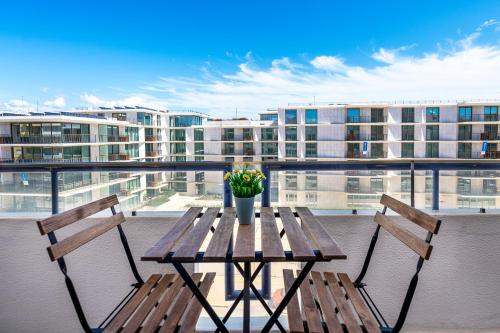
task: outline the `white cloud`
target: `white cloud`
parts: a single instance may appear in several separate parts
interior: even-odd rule
[[[334,72],[341,72],[345,71],[348,67],[344,64],[344,60],[336,56],[326,56],[322,55],[324,56],[318,56],[316,57],[311,61],[310,62],[313,67],[324,70]]]
[[[66,102],[64,97],[58,97],[53,100],[49,100],[44,102],[43,105],[48,108],[57,109],[62,109],[66,106]]]

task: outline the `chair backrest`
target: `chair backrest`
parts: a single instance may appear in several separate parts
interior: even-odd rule
[[[80,322],[84,331],[88,333],[94,332],[88,323],[81,305],[74,286],[68,274],[64,256],[105,233],[115,227],[117,228],[133,274],[137,281],[133,286],[137,288],[144,283],[137,269],[125,235],[121,225],[125,220],[123,213],[117,213],[114,206],[119,204],[117,195],[113,195],[73,209],[52,216],[43,220],[36,221],[41,235],[47,235],[51,244],[47,249],[50,259],[57,262],[61,271],[65,277],[65,282]],[[54,232],[62,228],[103,211],[110,208],[112,216],[104,218],[97,223],[74,234],[60,241],[58,241]],[[98,326],[101,328],[116,310],[116,309]],[[120,304],[123,305],[124,299]]]
[[[441,224],[441,220],[406,204],[383,193],[380,203],[384,205],[383,213],[377,212],[374,218],[374,221],[383,228],[397,238],[422,258],[428,260],[432,251],[432,246],[430,243],[431,235],[438,233]],[[414,223],[420,227],[428,231],[428,236],[425,240],[416,235],[393,220],[392,218],[385,215],[387,207],[402,217]]]
[[[41,235],[51,234],[55,231],[98,213],[106,209],[112,209],[113,215],[104,219],[98,223],[74,234],[60,241],[51,241],[52,245],[47,248],[50,259],[54,261],[73,251],[124,222],[126,221],[122,212],[115,214],[114,206],[120,203],[115,195],[107,197],[76,208],[72,209],[37,222]]]

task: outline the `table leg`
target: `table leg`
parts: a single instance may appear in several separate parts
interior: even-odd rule
[[[229,332],[223,323],[207,300],[201,292],[198,287],[191,278],[189,274],[185,269],[182,264],[177,262],[172,262],[173,265],[178,272],[181,278],[185,281],[187,286],[190,288],[194,295],[206,311],[216,325],[218,330],[223,333],[229,333]]]
[[[243,308],[244,306],[243,313],[243,333],[250,333],[250,294],[251,272],[251,262],[244,262],[244,297],[243,301],[244,301]]]
[[[316,261],[308,261],[292,285],[290,289],[278,306],[273,314],[261,331],[263,333],[268,333],[279,318],[279,317],[291,299],[296,293],[301,284],[305,279],[311,270],[315,262]]]
[[[258,289],[254,286],[253,282],[255,278],[255,272],[259,272],[257,271],[260,270],[261,266],[258,266],[256,271],[252,274],[252,277],[250,281],[250,288],[254,294],[266,311],[270,316],[273,314],[272,310],[271,310],[263,297],[260,293]],[[234,265],[238,270],[243,277],[244,275],[244,271],[243,269],[238,263],[234,263]],[[277,321],[276,323],[281,333],[286,333],[286,331],[279,321]],[[263,265],[263,263],[260,264]],[[224,319],[223,322],[225,322]]]

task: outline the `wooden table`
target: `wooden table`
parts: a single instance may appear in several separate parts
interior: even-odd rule
[[[236,222],[236,213],[234,207],[224,208],[222,214],[219,208],[209,208],[203,212],[201,207],[191,207],[158,242],[145,253],[141,260],[172,264],[216,325],[220,332],[228,332],[225,324],[242,298],[244,303],[243,320],[243,332],[250,332],[250,289],[271,316],[261,332],[268,332],[275,324],[283,333],[285,331],[278,320],[282,312],[312,268],[315,262],[324,262],[336,259],[347,259],[345,255],[325,229],[317,220],[307,207],[296,208],[294,213],[290,207],[279,207],[276,213],[270,206],[262,208],[255,215],[255,219],[260,219],[262,249],[257,252],[255,244],[255,223],[248,225],[238,225],[236,240],[233,247],[233,229]],[[244,279],[244,287],[223,319],[220,319],[185,269],[183,264],[196,262],[233,263]],[[293,283],[274,312],[270,309],[253,282],[265,264],[272,262],[305,262],[304,266],[297,278]],[[211,231],[213,234],[205,251],[200,250],[207,236]],[[291,250],[284,250],[282,240],[285,234]],[[283,227],[282,231],[278,230],[277,219],[281,220]],[[251,271],[251,262],[259,262],[255,270]]]

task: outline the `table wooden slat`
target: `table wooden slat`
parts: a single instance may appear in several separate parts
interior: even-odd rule
[[[178,220],[165,236],[162,237],[154,246],[149,249],[141,259],[141,260],[146,261],[156,261],[164,259],[168,255],[169,251],[174,247],[175,242],[179,240],[197,217],[202,210],[202,207],[192,207]]]
[[[239,224],[237,233],[236,240],[233,251],[233,261],[249,261],[255,259],[255,220],[251,224],[247,225]]]
[[[322,255],[326,259],[345,259],[346,256],[341,250],[333,238],[329,234],[327,230],[323,227],[309,209],[305,207],[297,207],[296,210],[298,214],[302,221],[302,228],[307,229],[312,239],[317,245]]]
[[[285,231],[294,259],[299,260],[312,260],[316,258],[316,257],[304,233],[296,220],[294,215],[289,207],[279,207],[278,209]]]
[[[264,260],[275,261],[284,261],[285,259],[284,251],[274,215],[273,208],[269,207],[262,207],[260,212],[261,230],[262,249],[263,255]]]
[[[234,225],[236,217],[236,213],[235,208],[229,207],[224,209],[223,214],[208,246],[204,256],[204,261],[223,261],[226,256],[229,244],[233,235]]]
[[[178,261],[194,261],[199,250],[212,225],[217,217],[218,211],[219,213],[219,208],[208,208],[202,216],[198,222],[184,239],[181,246],[179,248],[174,254],[172,258]]]

